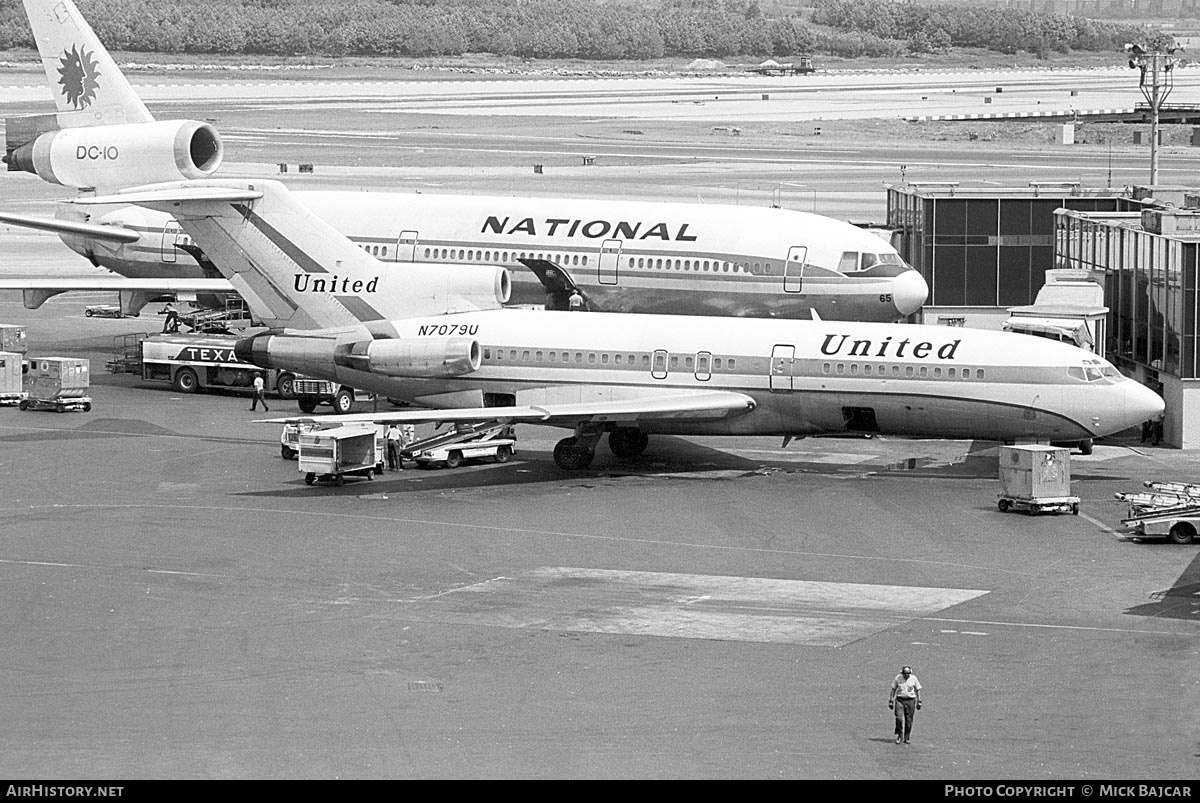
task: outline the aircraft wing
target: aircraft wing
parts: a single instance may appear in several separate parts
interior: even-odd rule
[[[224,279],[192,278],[188,279],[155,278],[133,279],[115,275],[99,275],[51,279],[31,278],[10,278],[0,279],[0,291],[22,291],[24,305],[27,309],[36,309],[54,296],[68,292],[110,292],[121,293],[123,298],[128,297],[131,304],[130,311],[135,312],[147,301],[161,295],[204,294],[231,294],[235,292],[230,282]]]
[[[626,400],[500,407],[436,409],[429,408],[321,417],[303,416],[260,420],[259,423],[298,423],[315,421],[340,424],[355,422],[388,423],[467,422],[498,421],[504,423],[528,423],[563,426],[584,423],[632,422],[670,419],[715,420],[746,413],[754,409],[757,403],[749,395],[731,391],[703,391],[699,392],[680,392]]]
[[[0,290],[31,290],[63,292],[74,291],[131,291],[171,293],[191,292],[202,293],[234,293],[232,285],[226,279],[206,279],[202,278],[184,279],[158,278],[132,279],[114,275],[99,275],[94,277],[85,276],[57,279],[0,279]]]
[[[75,234],[103,241],[122,243],[132,243],[138,241],[140,234],[134,230],[118,226],[96,224],[58,219],[4,213],[0,213],[0,222],[21,227],[47,231],[59,234]]]

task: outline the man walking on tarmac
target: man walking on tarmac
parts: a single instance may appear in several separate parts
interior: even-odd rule
[[[251,411],[255,411],[259,402],[261,402],[265,413],[269,412],[264,393],[265,390],[264,381],[261,373],[256,373],[253,382],[253,395]]]
[[[898,745],[902,741],[909,745],[915,712],[921,708],[920,696],[922,687],[918,679],[912,672],[911,667],[906,665],[892,682],[889,698],[888,707],[894,711],[895,719],[895,740]]]

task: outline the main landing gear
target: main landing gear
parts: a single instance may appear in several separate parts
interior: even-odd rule
[[[565,438],[557,443],[554,450],[554,462],[563,470],[580,470],[588,467],[595,459],[595,448],[603,432],[599,430],[589,431],[580,426],[574,436]],[[614,455],[624,458],[634,457],[641,454],[647,448],[649,437],[637,427],[615,427],[608,433],[608,446]]]

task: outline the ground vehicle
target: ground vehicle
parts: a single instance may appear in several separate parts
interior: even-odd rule
[[[478,458],[491,458],[500,463],[506,462],[515,452],[516,441],[511,426],[492,423],[481,426],[463,423],[456,425],[454,429],[408,445],[404,450],[405,456],[416,461],[422,469],[444,464],[447,468],[456,468],[466,460]]]
[[[126,316],[120,306],[102,304],[100,305],[93,305],[86,307],[84,313],[86,317],[95,317],[122,318]]]
[[[60,413],[70,410],[80,410],[87,412],[91,410],[91,398],[86,394],[90,385],[90,363],[87,359],[63,357],[41,357],[30,359],[24,379],[26,398],[20,400],[18,405],[20,410],[53,410]]]
[[[1001,512],[1015,510],[1033,513],[1044,512],[1068,512],[1077,515],[1079,511],[1080,497],[1070,495],[1070,472],[1069,449],[1040,445],[1000,447],[1000,474],[1003,490],[998,499],[998,507]]]
[[[324,424],[318,421],[307,421],[309,422],[291,423],[285,424],[280,434],[280,450],[281,458],[289,460],[298,458],[301,434],[323,429],[330,429],[339,425],[335,424]],[[376,457],[377,470],[383,472],[386,456],[386,443],[384,437],[384,427],[379,425],[378,453]]]
[[[266,389],[273,390],[283,398],[291,398],[294,373],[259,367],[240,361],[234,352],[236,337],[215,335],[157,335],[147,337],[140,342],[141,373],[144,379],[170,382],[179,393],[193,393],[207,387],[226,387],[250,389],[256,372],[262,373]]]
[[[336,414],[347,414],[351,412],[355,401],[367,401],[374,397],[370,394],[364,393],[332,381],[309,378],[302,375],[296,375],[292,383],[292,393],[303,413],[312,413],[319,404],[330,404]]]
[[[6,405],[17,404],[26,399],[27,394],[23,391],[23,362],[22,355],[12,352],[0,351],[0,405]]]
[[[1177,544],[1185,545],[1194,541],[1200,531],[1200,485],[1147,481],[1144,486],[1151,489],[1151,493],[1127,494],[1118,493],[1115,497],[1129,503],[1129,515],[1122,523],[1132,530],[1134,537],[1163,537]]]
[[[377,425],[354,423],[330,428],[313,427],[299,433],[298,468],[304,475],[305,484],[312,485],[319,479],[331,481],[340,486],[347,476],[362,476],[371,481],[376,471],[382,470],[380,459],[384,440]]]

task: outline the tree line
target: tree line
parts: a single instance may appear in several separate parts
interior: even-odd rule
[[[804,17],[794,9],[768,17],[757,0],[483,0],[351,0],[337,4],[322,0],[213,0],[185,5],[171,0],[75,0],[107,48],[117,51],[274,56],[369,56],[436,57],[480,53],[526,58],[603,60],[651,60],[663,58],[786,57],[799,54],[829,54],[849,57],[898,55],[942,50],[952,47],[977,47],[1008,52],[1118,49],[1138,35],[1137,29],[1062,15],[939,4],[934,6],[888,0],[818,0]],[[0,0],[0,50],[34,47],[20,0]]]

